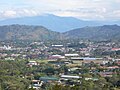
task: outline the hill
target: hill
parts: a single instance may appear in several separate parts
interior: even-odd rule
[[[17,25],[8,25],[0,26],[0,40],[53,40],[74,39],[83,39],[98,40],[102,40],[119,39],[120,37],[120,26],[116,25],[105,25],[101,26],[87,27],[74,29],[63,33],[52,31],[42,26],[24,25],[19,25],[15,24]]]
[[[84,39],[99,40],[104,40],[115,39],[119,39],[120,37],[120,26],[116,25],[106,25],[102,26],[88,27],[80,28],[68,31],[69,32],[62,33],[64,34],[64,38],[65,37],[68,39]]]
[[[60,38],[60,33],[49,30],[46,28],[42,26],[35,26],[21,25],[7,25],[3,26],[0,26],[0,40],[49,40],[47,39],[51,40],[58,39]]]

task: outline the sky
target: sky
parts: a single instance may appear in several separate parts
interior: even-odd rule
[[[109,21],[119,20],[120,18],[120,0],[0,0],[0,18],[1,20],[11,18],[22,17],[37,16],[45,14],[52,14],[60,16],[70,17],[74,17],[83,20],[105,20]]]

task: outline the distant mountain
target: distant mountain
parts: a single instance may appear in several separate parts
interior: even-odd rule
[[[47,15],[36,16],[30,17],[26,17],[16,18],[8,19],[1,21],[0,20],[0,25],[10,25],[14,24],[27,25],[34,25],[43,26],[54,31],[60,32],[64,32],[72,29],[79,28],[87,26],[96,26],[105,24],[104,22],[92,21],[86,21],[80,20],[76,18],[70,17],[61,17],[49,14],[45,14]]]
[[[35,26],[21,25],[6,25],[4,26],[0,26],[0,40],[49,40],[60,39],[60,33],[48,30],[48,29],[42,26]]]
[[[102,26],[88,27],[80,28],[76,29],[63,33],[65,38],[68,39],[84,39],[99,40],[105,40],[116,39],[120,39],[120,26],[116,25],[106,25]]]

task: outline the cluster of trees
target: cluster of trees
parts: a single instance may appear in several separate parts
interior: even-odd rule
[[[26,67],[25,63],[27,62],[23,61],[0,61],[0,90],[27,90],[28,87],[30,83],[30,80],[26,79],[28,78],[25,78],[24,74],[26,73],[26,69],[25,65]]]

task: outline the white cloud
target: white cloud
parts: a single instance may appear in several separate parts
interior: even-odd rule
[[[0,11],[0,17],[1,15],[0,19],[14,18],[19,17],[32,16],[37,16],[43,14],[38,11],[33,9],[12,9],[14,10],[10,10]]]
[[[13,17],[17,14],[15,13],[17,12],[11,10],[3,12],[3,15],[6,17]]]
[[[113,16],[110,17],[115,17],[116,19],[120,18],[120,10],[117,10],[113,12]]]
[[[49,13],[61,16],[71,16],[76,17],[81,19],[94,20],[107,20],[116,19],[116,20],[120,18],[119,9],[120,11],[120,0],[22,0],[17,3],[17,1],[15,0],[11,0],[14,1],[14,5],[12,5],[12,1],[10,6],[6,6],[9,7],[11,7],[11,9],[7,8],[8,9],[3,10],[3,16],[1,13],[2,16],[10,18],[10,17],[33,16],[39,15],[43,13]],[[2,7],[0,8],[4,8],[6,7]]]
[[[38,4],[42,4],[43,7],[47,7],[46,8],[42,8],[46,11],[53,14],[61,16],[71,16],[76,17],[82,19],[97,20],[95,19],[99,20],[114,19],[115,19],[117,18],[113,16],[113,17],[111,16],[115,14],[112,13],[118,9],[120,9],[120,6],[118,5],[120,2],[120,0],[39,0],[33,1],[35,0],[28,0],[32,2],[30,3]],[[115,7],[116,6],[118,7]]]
[[[40,15],[40,12],[36,10],[32,9],[21,9],[16,11],[19,16],[35,16]]]

